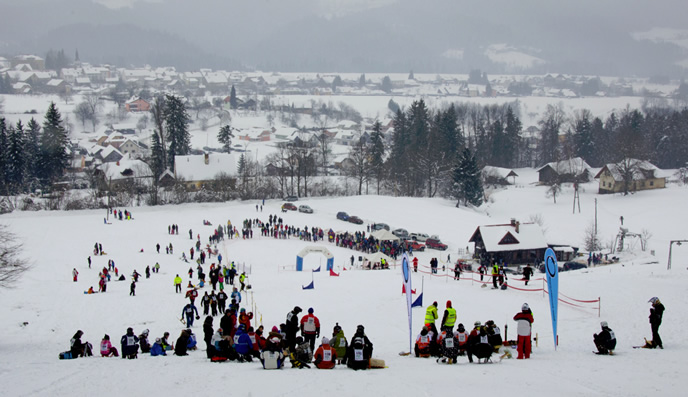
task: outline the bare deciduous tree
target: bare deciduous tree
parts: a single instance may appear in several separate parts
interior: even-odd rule
[[[17,241],[16,236],[8,230],[5,225],[0,225],[0,287],[7,288],[12,288],[16,280],[30,267],[26,261],[19,257],[22,247]]]

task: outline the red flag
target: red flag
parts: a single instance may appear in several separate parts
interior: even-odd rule
[[[405,294],[406,292],[405,284],[402,284],[402,294]],[[412,294],[416,294],[416,289],[412,289]]]
[[[338,277],[340,275],[336,273],[335,273],[332,268],[331,270],[330,268],[330,276]]]

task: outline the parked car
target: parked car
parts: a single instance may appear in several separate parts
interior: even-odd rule
[[[336,216],[336,218],[344,221],[348,221],[349,217],[349,215],[345,212],[338,212]]]
[[[425,241],[426,247],[434,249],[443,250],[443,251],[447,249],[449,247],[448,246],[437,239],[431,238],[429,238]]]
[[[424,233],[410,233],[409,237],[411,240],[425,242],[429,237],[430,236]]]
[[[356,224],[363,224],[363,220],[360,218],[356,216],[349,216],[348,219],[349,222]]]
[[[392,233],[393,234],[403,240],[404,240],[408,239],[409,235],[407,230],[402,228],[400,228],[393,230]]]
[[[294,196],[292,195],[290,196],[286,196],[283,200],[289,202],[298,201],[298,196]]]
[[[384,223],[374,223],[371,228],[373,232],[374,231],[384,229],[389,231],[390,229],[389,225],[388,225]]]
[[[282,206],[282,210],[283,212],[287,210],[296,211],[297,209],[297,208],[294,204],[290,203],[284,203]]]
[[[298,208],[298,210],[299,212],[312,214],[313,213],[313,209],[310,206],[306,205],[300,205]]]
[[[563,266],[562,271],[569,271],[573,270],[586,269],[587,265],[577,262],[565,262]]]
[[[406,240],[404,243],[406,249],[411,249],[414,251],[421,251],[421,252],[425,250],[425,245],[424,245],[412,240]]]

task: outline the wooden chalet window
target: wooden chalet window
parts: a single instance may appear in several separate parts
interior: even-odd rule
[[[519,242],[512,234],[508,232],[500,241],[498,244],[500,245],[507,244],[519,244]]]
[[[650,186],[654,186],[654,181],[650,181]]]

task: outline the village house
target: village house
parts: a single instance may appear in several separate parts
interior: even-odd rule
[[[149,166],[141,160],[124,158],[121,161],[105,163],[99,166],[95,170],[95,176],[101,179],[101,183],[105,183],[111,189],[125,186],[131,184],[149,184],[152,180],[153,174]]]
[[[150,111],[150,103],[144,99],[138,98],[129,101],[125,103],[125,109],[129,112],[145,112]]]
[[[548,246],[540,226],[534,223],[522,223],[512,218],[510,224],[487,225],[479,226],[468,241],[474,243],[475,257],[479,259],[482,264],[488,265],[493,262],[502,263],[506,265],[535,264],[543,260],[545,251]]]
[[[626,191],[633,191],[666,188],[666,178],[659,175],[661,170],[649,162],[635,159],[625,159],[619,163],[611,164],[606,164],[598,173],[594,178],[599,179],[599,188],[598,192],[602,194],[617,193]],[[625,189],[625,178],[628,184],[627,189]]]
[[[592,173],[591,168],[581,157],[577,157],[557,162],[552,162],[540,167],[537,171],[539,175],[538,183],[548,185],[558,183],[570,183],[579,182],[577,183],[589,182],[592,178]]]
[[[201,189],[206,185],[213,183],[220,174],[225,174],[231,177],[236,177],[238,170],[239,154],[230,153],[205,153],[201,155],[195,155],[175,156],[174,167],[174,176],[176,180],[183,180],[188,190],[197,191]]]

